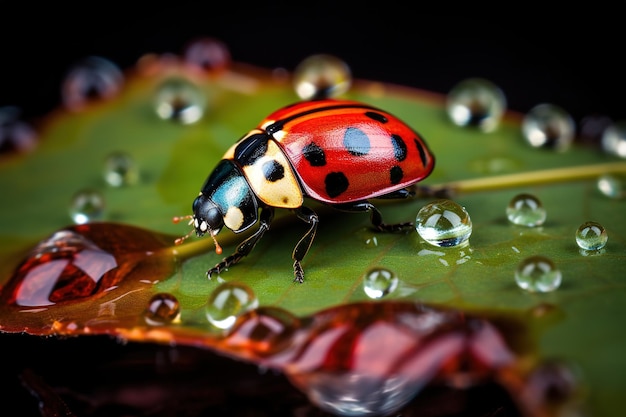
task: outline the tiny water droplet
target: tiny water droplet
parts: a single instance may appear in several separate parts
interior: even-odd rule
[[[546,211],[541,202],[536,196],[522,192],[511,199],[506,209],[506,214],[509,221],[514,224],[523,226],[532,227],[544,225],[547,215]]]
[[[121,70],[113,63],[109,60],[101,57],[91,56],[80,61],[72,67],[65,77],[62,86],[62,97],[64,105],[71,110],[80,110],[90,103],[102,99],[108,99],[114,97],[120,90],[124,80]]]
[[[223,330],[230,329],[234,324],[239,316],[249,311],[258,307],[258,299],[252,289],[245,284],[234,282],[226,282],[219,285],[211,294],[208,300],[206,308],[206,316],[210,323],[216,327]]]
[[[205,95],[196,84],[187,79],[178,77],[172,77],[162,83],[158,88],[155,97],[154,104],[157,115],[164,120],[172,120],[177,121],[183,124],[191,124],[200,120],[206,110],[207,100]]]
[[[398,277],[394,272],[388,269],[376,267],[378,268],[373,268],[366,272],[363,282],[363,289],[367,296],[373,299],[379,299],[393,292],[398,287]]]
[[[99,191],[91,189],[83,189],[74,194],[70,203],[69,213],[72,220],[77,224],[83,224],[100,220],[104,217],[105,201],[103,196]]]
[[[577,244],[581,249],[592,251],[598,250],[604,248],[608,240],[608,235],[605,229],[601,224],[594,221],[589,221],[580,225],[576,232],[575,236]]]
[[[376,236],[373,236],[365,239],[365,244],[367,248],[373,248],[378,246],[378,240]]]
[[[507,105],[506,97],[500,88],[490,81],[480,78],[471,78],[462,81],[455,85],[450,91],[447,96],[446,106],[448,115],[454,124],[461,126],[475,126],[485,132],[490,132],[496,129],[500,122]]]
[[[187,44],[183,51],[184,62],[194,68],[209,73],[219,73],[226,69],[231,64],[231,55],[229,50],[224,43],[217,39],[206,37],[202,37],[194,40]]]
[[[298,96],[304,100],[337,97],[347,92],[352,84],[352,75],[349,66],[342,60],[334,56],[325,54],[318,54],[310,56],[302,61],[294,70],[293,79],[294,88]]]
[[[607,153],[622,158],[626,158],[626,120],[620,120],[608,126],[604,131],[602,135],[601,142],[603,150]]]
[[[547,103],[534,106],[525,116],[522,122],[522,132],[526,140],[532,147],[553,149],[557,151],[565,151],[570,147],[575,135],[576,128],[575,123],[570,115],[565,110],[558,106]]]
[[[26,122],[20,120],[21,110],[14,106],[5,106],[0,108],[0,154],[15,152],[30,152],[37,146],[37,135],[34,129]]]
[[[626,197],[626,179],[623,175],[613,174],[604,174],[598,178],[597,187],[600,192],[607,197],[614,199],[621,199]]]
[[[560,286],[562,279],[562,274],[556,267],[552,260],[542,255],[536,255],[524,259],[518,266],[515,272],[515,281],[519,287],[530,292],[548,292],[556,290]]]
[[[105,181],[110,185],[114,187],[118,187],[130,185],[135,185],[138,181],[139,175],[137,166],[131,155],[125,152],[117,151],[108,155],[105,160],[103,174]]]
[[[469,215],[465,208],[451,200],[445,199],[441,199],[432,202],[422,207],[419,211],[416,217],[415,227],[419,235],[429,244],[440,247],[447,247],[456,246],[468,243],[472,230],[472,223]]]
[[[152,296],[144,313],[144,319],[147,324],[155,326],[160,325],[167,324],[172,322],[179,318],[180,314],[180,305],[178,299],[170,293],[158,293]]]

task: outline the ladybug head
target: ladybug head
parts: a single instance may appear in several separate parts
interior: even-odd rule
[[[192,208],[194,214],[180,217],[174,217],[173,221],[177,223],[183,220],[189,219],[189,224],[193,225],[193,229],[183,237],[176,239],[175,243],[180,244],[186,239],[195,231],[197,236],[201,236],[208,232],[214,241],[216,254],[221,254],[222,250],[215,237],[220,231],[224,224],[223,216],[213,201],[202,194],[200,194],[194,201]]]

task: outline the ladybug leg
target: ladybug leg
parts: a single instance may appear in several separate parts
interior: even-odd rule
[[[309,229],[300,240],[295,247],[292,256],[294,260],[294,282],[304,283],[304,273],[301,262],[309,250],[316,234],[317,228],[319,221],[318,215],[311,209],[303,206],[293,210],[297,217],[310,225]]]
[[[273,218],[274,212],[273,208],[269,207],[263,207],[260,214],[259,227],[256,232],[239,244],[233,254],[225,258],[219,263],[209,270],[207,272],[207,276],[210,280],[212,275],[216,273],[218,274],[225,269],[237,263],[251,252],[262,237],[269,228]]]
[[[412,222],[408,222],[393,224],[388,224],[383,222],[382,215],[380,211],[371,203],[368,201],[360,201],[360,202],[332,205],[337,209],[350,212],[370,212],[370,219],[372,224],[376,230],[384,232],[402,232],[410,229],[414,226]]]

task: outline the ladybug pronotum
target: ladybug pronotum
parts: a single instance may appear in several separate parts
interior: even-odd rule
[[[345,100],[324,99],[297,103],[283,108],[271,114],[230,148],[207,178],[192,206],[193,214],[188,216],[198,237],[207,233],[214,239],[224,226],[236,233],[243,232],[259,222],[259,228],[238,246],[233,254],[227,257],[207,271],[208,278],[235,264],[248,255],[269,228],[276,208],[289,209],[310,227],[295,246],[292,256],[295,281],[302,283],[305,277],[301,263],[314,240],[319,220],[318,215],[305,204],[305,197],[344,211],[370,213],[372,226],[379,231],[402,231],[412,227],[412,223],[384,224],[380,211],[368,200],[375,198],[408,198],[414,194],[411,186],[427,177],[434,168],[434,157],[423,138],[409,126],[387,112],[363,103]],[[216,253],[222,253],[216,241]],[[182,242],[189,234],[177,241]]]

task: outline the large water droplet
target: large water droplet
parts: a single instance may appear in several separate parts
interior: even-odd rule
[[[235,282],[226,282],[214,289],[208,300],[206,308],[206,316],[211,324],[220,329],[230,329],[234,324],[239,316],[253,309],[258,307],[258,300],[255,294],[251,288],[244,284]]]
[[[363,289],[367,296],[373,299],[379,299],[393,292],[398,287],[398,277],[394,272],[385,268],[377,267],[369,270],[366,273],[363,280]]]
[[[472,231],[472,224],[471,219],[466,209],[454,201],[446,199],[441,199],[432,202],[422,207],[419,211],[416,217],[415,226],[418,233],[426,242],[432,245],[442,247],[457,246],[463,244],[467,244]]]
[[[561,272],[549,258],[541,255],[535,255],[522,260],[515,271],[515,281],[519,287],[530,292],[548,292],[556,290],[560,285],[562,280],[562,276]]]
[[[37,135],[34,129],[28,124],[20,119],[21,110],[14,106],[0,107],[0,154],[12,152],[28,152],[33,150],[37,144]]]
[[[582,249],[590,251],[600,250],[605,246],[608,240],[608,235],[604,227],[600,223],[593,221],[589,221],[580,225],[575,234],[577,245]]]
[[[83,224],[101,220],[104,216],[105,203],[104,196],[99,191],[91,189],[83,189],[74,194],[70,203],[69,214],[75,224]]]
[[[325,54],[318,54],[310,56],[302,61],[296,68],[293,75],[293,83],[296,92],[301,99],[306,100],[335,97],[342,95],[348,91],[352,83],[352,77],[350,68],[344,61],[334,56]]]
[[[116,151],[108,155],[105,160],[103,174],[105,181],[110,185],[114,187],[118,187],[130,185],[134,185],[138,182],[139,176],[138,168],[134,160],[130,154],[120,151]]]
[[[538,148],[548,148],[560,151],[564,151],[568,149],[573,141],[576,128],[575,124],[571,116],[565,110],[558,106],[548,103],[544,103],[534,107],[527,113],[522,122],[522,130],[525,140],[532,146]]]
[[[608,153],[622,158],[626,158],[626,120],[620,120],[610,125],[605,129],[601,139],[602,148]]]
[[[113,63],[105,58],[94,56],[90,56],[80,61],[72,67],[66,76],[62,85],[62,100],[66,107],[71,110],[80,110],[90,103],[99,100],[112,98],[120,91],[124,80],[123,75],[119,68]]]
[[[448,115],[454,124],[461,126],[475,126],[486,132],[490,132],[496,129],[500,122],[507,105],[506,98],[501,89],[490,81],[480,78],[471,78],[460,82],[452,88],[448,94],[446,105]]]
[[[146,309],[144,316],[145,321],[150,325],[156,326],[170,323],[178,319],[180,315],[180,305],[178,299],[170,293],[156,293],[150,300]]]
[[[509,221],[514,224],[523,226],[532,227],[541,226],[545,222],[547,215],[546,211],[541,202],[536,196],[522,192],[511,199],[506,209],[506,214]]]
[[[216,39],[208,37],[202,37],[194,40],[187,44],[184,50],[183,55],[185,64],[203,72],[212,73],[218,73],[223,71],[230,65],[231,61],[230,51],[224,43]]]
[[[626,178],[624,175],[614,174],[604,174],[598,178],[597,185],[598,190],[604,195],[610,198],[615,199],[621,199],[626,197]]]
[[[154,102],[155,109],[157,114],[161,119],[178,121],[183,124],[191,124],[197,122],[204,114],[207,100],[205,95],[196,84],[185,78],[174,77],[165,81],[158,87]]]

